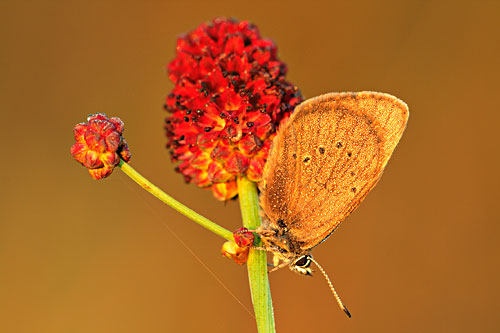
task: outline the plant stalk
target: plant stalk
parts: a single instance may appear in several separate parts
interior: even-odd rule
[[[128,164],[122,160],[120,160],[119,166],[123,172],[143,188],[150,193],[174,209],[195,222],[216,234],[230,241],[234,241],[233,234],[232,232],[220,226],[194,211],[176,200],[151,183]]]
[[[267,257],[265,251],[251,249],[247,263],[249,282],[254,310],[257,323],[258,332],[275,332],[274,315],[267,271]],[[261,220],[259,212],[259,201],[256,184],[244,177],[240,177],[237,182],[238,186],[238,193],[243,222],[243,225],[250,230],[256,230],[261,224]],[[255,244],[256,248],[262,246],[261,240],[257,236]]]

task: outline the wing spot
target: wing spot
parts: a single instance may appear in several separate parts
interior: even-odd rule
[[[303,161],[305,163],[309,162],[310,161],[310,157],[306,157]]]
[[[347,156],[350,157],[352,156],[352,152],[347,152]]]
[[[355,193],[357,189],[354,187],[350,189],[352,190],[351,191],[354,193]]]
[[[325,153],[325,149],[323,147],[319,147],[319,149],[318,149],[320,154],[324,154]]]
[[[292,156],[295,160],[297,158],[297,154],[294,153]]]
[[[341,142],[337,142],[336,146],[337,148],[341,148],[342,147],[342,143]]]
[[[350,173],[351,176],[354,176],[355,174],[354,170],[353,172],[352,170]]]

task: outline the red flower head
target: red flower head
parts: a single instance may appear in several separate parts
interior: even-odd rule
[[[175,85],[174,90],[167,96],[165,107],[168,112],[172,113],[166,120],[167,147],[171,148],[172,160],[181,162],[176,171],[183,174],[187,182],[192,182],[201,187],[210,188],[218,200],[229,200],[237,195],[236,176],[245,176],[256,182],[261,180],[262,170],[278,125],[290,115],[296,105],[302,101],[302,97],[297,88],[285,80],[286,68],[285,64],[278,60],[276,46],[272,41],[262,38],[257,28],[248,22],[223,19],[216,19],[208,24],[203,24],[177,41],[176,58],[168,65],[169,77]]]
[[[131,155],[126,142],[122,136],[124,125],[120,118],[113,117],[108,119],[106,115],[98,113],[90,116],[87,119],[88,123],[80,123],[75,126],[73,131],[76,142],[71,148],[71,155],[84,166],[88,168],[91,176],[95,179],[105,178],[111,174],[115,166],[119,164],[120,157],[127,162],[131,159]]]

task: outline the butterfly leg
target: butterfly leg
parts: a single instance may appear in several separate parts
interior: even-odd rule
[[[270,237],[274,235],[275,234],[274,231],[258,229],[254,230],[251,230],[251,232],[253,232],[257,234],[261,237]]]
[[[274,268],[267,273],[269,273],[273,272],[282,268],[289,265],[290,260],[289,260],[279,253],[277,252],[273,252],[274,256],[273,257],[273,264]]]
[[[274,265],[275,267],[268,272],[269,273],[271,273],[280,269],[289,265],[289,263],[288,262],[284,262],[280,264],[276,266],[276,265]]]

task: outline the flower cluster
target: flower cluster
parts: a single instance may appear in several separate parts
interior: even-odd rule
[[[168,66],[169,78],[175,85],[174,90],[167,96],[165,107],[171,114],[166,120],[165,128],[172,159],[181,163],[176,170],[184,175],[186,182],[192,182],[202,187],[211,189],[218,200],[229,200],[237,195],[236,177],[244,176],[253,181],[260,181],[265,162],[278,125],[289,116],[293,109],[303,100],[299,90],[285,79],[287,68],[277,57],[277,48],[271,40],[261,38],[258,28],[247,22],[223,19],[216,19],[212,22],[201,25],[193,31],[179,38],[177,42],[176,57]]]
[[[119,164],[120,158],[127,162],[131,159],[131,155],[126,142],[122,135],[124,128],[124,124],[120,118],[113,117],[108,119],[106,115],[98,113],[87,117],[88,123],[79,123],[73,128],[74,137],[76,141],[71,148],[71,155],[79,162],[88,169],[91,176],[95,179],[105,178],[111,174],[115,166]]]

